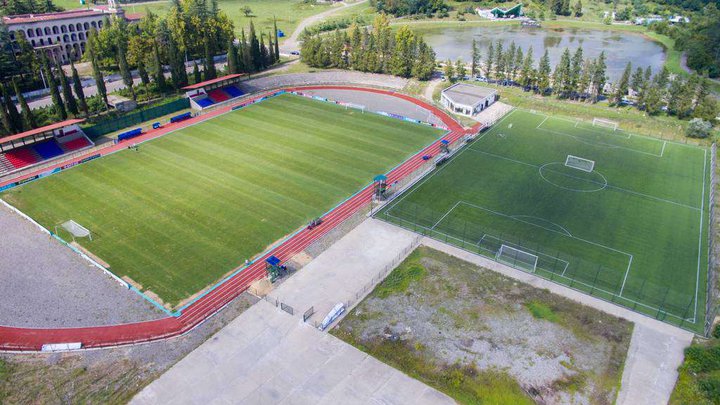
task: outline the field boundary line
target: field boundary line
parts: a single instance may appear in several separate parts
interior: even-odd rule
[[[431,229],[435,229],[436,226],[455,209],[458,205],[462,203],[462,200],[459,200],[443,215],[441,217],[432,227]]]
[[[702,194],[700,216],[700,227],[698,243],[698,260],[696,276],[695,301],[694,306],[694,320],[698,319],[697,318],[698,294],[701,264],[702,246],[703,225],[704,219],[704,209],[706,188],[707,164],[707,150],[705,150],[704,157],[702,189]],[[713,253],[708,252],[709,255]],[[715,168],[710,168],[713,170]]]
[[[630,260],[624,276],[622,285],[620,291],[619,296],[623,297],[622,296],[622,292],[623,293],[626,282],[627,279],[629,274],[633,259],[633,257],[631,254],[630,259]]]
[[[659,158],[664,157],[661,155],[622,146],[614,145],[608,143],[602,142],[594,142],[575,135],[573,135],[560,131],[537,127],[538,130],[558,135],[572,138],[580,142],[593,146],[599,146],[608,148],[613,149],[619,149],[628,151],[633,153],[637,153],[649,156]]]

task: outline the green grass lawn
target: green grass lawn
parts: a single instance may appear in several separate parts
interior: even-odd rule
[[[51,230],[60,222],[72,219],[93,231],[93,241],[81,240],[84,246],[111,265],[112,271],[121,276],[128,276],[173,305],[199,291],[275,242],[331,208],[370,182],[374,175],[387,171],[441,135],[439,130],[290,95],[283,95],[184,129],[142,145],[139,152],[126,150],[8,191],[1,196]]]
[[[325,3],[310,4],[300,0],[219,0],[220,9],[224,11],[234,24],[236,33],[239,33],[241,28],[245,28],[246,34],[251,20],[252,20],[258,32],[272,32],[273,26],[273,17],[277,18],[278,29],[283,31],[289,37],[301,21],[306,18],[327,10],[333,6]],[[128,13],[144,13],[147,8],[156,14],[164,15],[170,7],[170,2],[158,2],[158,3],[134,6],[130,3],[124,7]],[[245,6],[249,6],[252,12],[251,16],[246,17],[242,10]]]
[[[379,216],[514,266],[677,324],[700,330],[703,326],[707,264],[708,150],[702,148],[593,127],[590,123],[555,118],[516,109],[447,164],[386,208]],[[569,154],[594,161],[594,168],[588,172],[564,165]]]

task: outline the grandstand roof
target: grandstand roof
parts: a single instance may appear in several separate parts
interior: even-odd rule
[[[0,143],[9,142],[27,137],[44,133],[58,129],[85,121],[84,119],[72,119],[60,122],[46,126],[34,129],[13,135],[2,138],[0,138]]]
[[[184,87],[183,86],[182,90],[192,90],[201,88],[220,82],[244,76],[244,74],[233,74],[205,81]]]

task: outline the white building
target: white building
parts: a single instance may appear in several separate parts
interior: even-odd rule
[[[485,87],[462,83],[458,83],[449,87],[441,92],[441,104],[450,111],[457,114],[467,116],[473,116],[482,111],[488,107],[498,99],[497,90]]]
[[[13,43],[16,53],[21,53],[16,41],[21,31],[29,43],[37,50],[45,50],[48,54],[60,63],[68,62],[72,57],[79,58],[84,51],[90,29],[94,28],[99,30],[102,26],[105,17],[114,17],[125,18],[130,21],[138,19],[138,15],[126,16],[123,10],[112,0],[110,1],[108,6],[98,6],[88,9],[80,9],[54,13],[13,15],[2,17],[8,29],[10,38]]]

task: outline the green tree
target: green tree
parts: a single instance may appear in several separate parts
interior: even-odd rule
[[[9,134],[15,133],[12,123],[11,123],[9,115],[4,103],[0,102],[0,121],[5,132]],[[4,94],[4,84],[0,81],[0,95]]]
[[[217,77],[216,69],[214,59],[214,53],[212,49],[211,40],[206,40],[204,45],[205,55],[205,70],[204,72],[205,80],[209,80],[214,79]]]
[[[249,25],[249,38],[248,36],[249,55],[250,63],[252,67],[252,71],[255,72],[261,70],[263,66],[262,55],[261,56],[260,43],[257,38],[254,25],[252,20]]]
[[[591,92],[592,100],[596,102],[604,87],[606,82],[606,58],[605,53],[603,50],[594,63],[594,69],[591,76]]]
[[[413,71],[412,75],[420,80],[428,80],[431,78],[435,68],[435,53],[432,48],[425,43],[422,39],[418,39],[418,56],[413,67]]]
[[[24,130],[28,130],[37,127],[37,123],[34,116],[25,99],[18,85],[16,80],[13,78],[12,82],[14,91],[16,95],[21,108],[21,113],[23,125]]]
[[[86,45],[86,56],[91,64],[93,72],[93,78],[94,78],[98,93],[101,97],[105,106],[108,106],[107,91],[104,80],[104,77],[99,65],[96,46],[97,39],[97,32],[93,27],[90,31]]]
[[[631,80],[630,82],[630,86],[633,90],[637,92],[641,92],[645,82],[643,69],[640,67],[638,67],[633,75]]]
[[[138,70],[138,74],[141,80],[142,85],[145,86],[149,85],[150,81],[150,79],[147,71],[145,65],[145,63],[142,58],[138,60],[137,66]]]
[[[14,102],[12,100],[11,95],[8,88],[3,85],[1,89],[2,91],[1,95],[4,101],[4,110],[6,110],[9,118],[9,122],[10,126],[12,132],[17,133],[22,132],[24,129],[23,120],[18,112]]]
[[[614,95],[613,96],[613,102],[619,106],[622,100],[628,93],[630,82],[630,78],[632,71],[632,66],[631,62],[628,62],[620,79],[616,86]]]
[[[580,45],[576,50],[572,57],[570,70],[568,87],[570,92],[575,92],[580,93],[578,88],[581,77],[584,64],[584,60],[583,49]]]
[[[496,45],[495,52],[495,78],[499,80],[505,79],[504,78],[505,64],[505,60],[503,50],[503,44],[501,40],[498,40]]]
[[[720,114],[720,108],[718,105],[718,101],[712,96],[706,95],[699,101],[693,112],[692,116],[696,118],[700,118],[711,123],[716,121],[716,117]]]
[[[446,78],[450,81],[454,81],[455,74],[454,67],[452,61],[448,59],[445,63],[444,70],[444,74]]]
[[[390,63],[390,73],[397,76],[406,77],[410,77],[414,58],[414,52],[415,38],[414,34],[407,25],[402,25],[397,31],[395,37],[395,48]]]
[[[479,48],[475,39],[473,37],[472,44],[471,69],[470,68],[471,76],[476,77],[479,73],[479,68],[480,64],[481,56]]]
[[[71,87],[63,70],[60,66],[57,66],[57,70],[58,72],[62,90],[62,95],[64,102],[65,107],[68,113],[72,114],[73,116],[77,116],[79,112],[77,104],[75,99],[72,93]]]
[[[455,67],[455,71],[459,80],[464,80],[465,77],[467,72],[466,69],[465,65],[461,59],[457,59]]]
[[[494,47],[492,42],[490,42],[488,46],[488,52],[486,58],[485,69],[485,73],[487,78],[490,78],[491,76],[493,65],[495,51],[494,53]]]
[[[194,83],[199,83],[203,81],[201,73],[197,64],[197,62],[193,62],[193,77]]]
[[[136,96],[134,88],[134,84],[132,76],[127,60],[124,48],[124,45],[119,43],[117,47],[117,59],[120,72],[123,82],[130,92],[134,101],[136,98]]]
[[[550,74],[551,70],[549,57],[547,49],[546,49],[544,54],[539,63],[538,72],[538,89],[543,95],[547,93],[550,88]]]
[[[570,77],[571,73],[571,59],[569,49],[566,47],[557,65],[553,74],[553,88],[558,97],[567,98],[572,90]]]
[[[89,111],[81,81],[78,72],[71,58],[71,66],[72,74],[73,86],[80,110],[81,110],[86,118],[89,116]]]
[[[528,49],[528,53],[526,54],[522,64],[522,67],[520,71],[520,76],[519,81],[522,86],[527,88],[527,87],[531,86],[532,81],[533,59],[533,50],[532,46]]]
[[[163,66],[160,57],[158,46],[155,46],[153,50],[153,79],[156,85],[159,92],[164,93],[167,89],[167,85],[164,74]]]
[[[699,138],[707,138],[711,133],[712,129],[712,125],[711,123],[700,118],[693,118],[689,123],[686,129],[686,134],[688,137]]]
[[[44,54],[42,57],[43,69],[49,88],[55,111],[59,117],[63,120],[67,120],[67,112],[64,105],[59,93],[58,89],[58,85],[55,79],[47,57]]]
[[[581,0],[578,0],[573,7],[573,13],[574,17],[581,17],[583,13],[582,12],[582,4]]]
[[[228,41],[227,48],[227,69],[229,74],[235,74],[239,72],[238,67],[238,57],[237,48],[234,43],[234,39],[232,38]]]
[[[273,17],[274,38],[274,48],[275,62],[279,62],[280,61],[279,42],[278,33],[277,22],[275,17]]]

